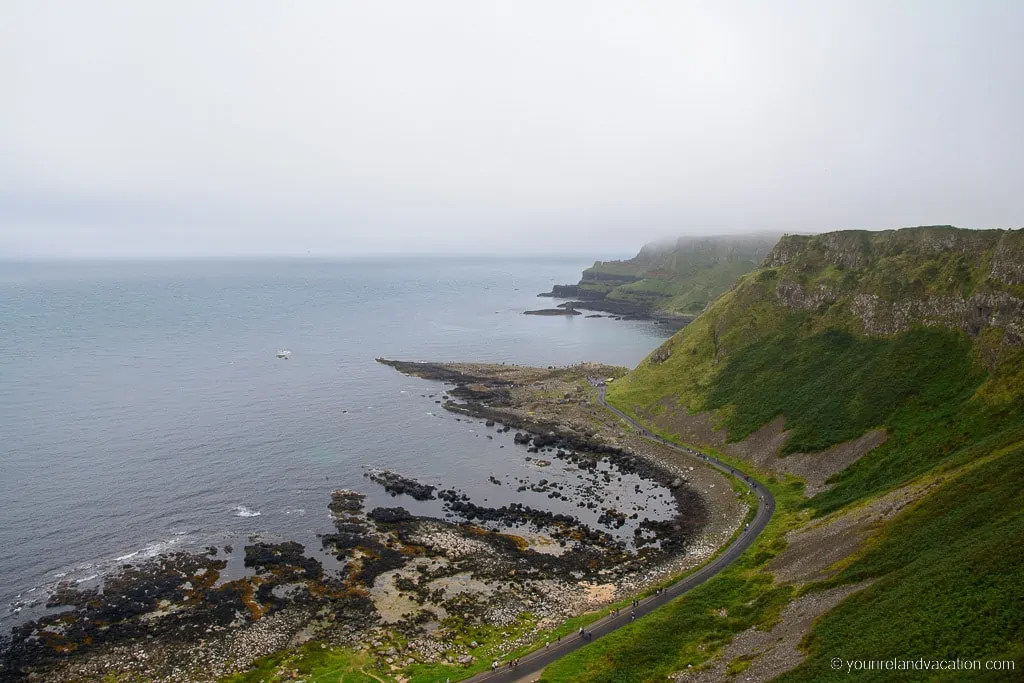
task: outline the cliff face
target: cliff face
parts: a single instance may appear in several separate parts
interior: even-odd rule
[[[578,285],[556,285],[548,295],[565,298],[578,298],[593,308],[624,314],[647,314],[670,317],[688,317],[698,314],[717,296],[728,289],[740,276],[757,268],[779,236],[766,234],[692,238],[685,237],[672,241],[645,245],[633,259],[619,261],[598,262],[584,271]]]
[[[775,295],[786,308],[824,314],[834,306],[858,319],[862,332],[871,335],[891,335],[901,333],[918,324],[962,330],[975,337],[988,327],[1002,330],[1006,343],[1020,345],[1024,339],[1024,231],[971,231],[944,226],[874,232],[847,231],[811,236],[784,236],[765,258],[765,276],[776,279]]]
[[[919,227],[882,231],[842,231],[813,235],[784,235],[771,250],[763,265],[767,267],[779,267],[790,263],[806,269],[828,265],[852,269],[865,269],[879,266],[888,260],[901,258],[908,264],[921,265],[930,259],[952,257],[979,260],[989,255],[989,275],[1006,284],[1021,284],[1024,280],[1024,232],[1009,230],[969,230],[948,226],[923,226]]]

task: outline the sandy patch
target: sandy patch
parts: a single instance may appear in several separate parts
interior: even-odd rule
[[[610,602],[615,598],[617,591],[615,584],[580,583],[584,590],[584,599],[592,605],[597,606],[602,606]]]

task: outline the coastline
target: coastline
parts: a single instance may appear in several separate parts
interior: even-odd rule
[[[67,589],[58,601],[71,610],[44,624],[35,624],[35,635],[50,633],[35,650],[16,649],[14,662],[65,680],[85,679],[104,671],[125,671],[157,680],[215,680],[252,665],[260,657],[315,641],[331,652],[337,649],[359,653],[382,673],[396,675],[409,667],[444,665],[455,679],[473,673],[487,660],[536,645],[566,621],[638,593],[705,561],[733,537],[749,507],[727,478],[674,451],[642,439],[594,403],[587,377],[619,375],[624,369],[591,364],[549,369],[483,364],[405,364],[385,362],[403,372],[450,384],[443,407],[458,419],[494,429],[488,437],[523,430],[511,438],[544,468],[557,459],[593,479],[593,487],[608,486],[613,476],[638,476],[674,499],[679,515],[644,527],[649,542],[631,548],[613,534],[627,521],[623,513],[609,509],[598,527],[526,507],[490,508],[471,501],[464,492],[442,490],[436,494],[461,521],[413,516],[401,506],[362,511],[360,493],[338,490],[330,503],[336,532],[321,538],[345,569],[336,578],[297,543],[255,542],[242,548],[250,575],[223,580],[225,548],[203,555],[174,554],[107,579],[133,599]],[[396,474],[393,480],[377,482],[397,497],[435,494]],[[34,634],[23,629],[21,645]]]

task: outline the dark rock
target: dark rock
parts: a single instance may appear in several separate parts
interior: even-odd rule
[[[263,571],[275,570],[296,575],[295,578],[317,578],[324,573],[320,561],[304,556],[304,546],[294,541],[287,541],[276,544],[259,542],[245,547],[245,554],[244,565],[248,567],[254,567]]]
[[[328,506],[331,511],[335,513],[347,513],[354,514],[362,511],[365,495],[348,489],[341,489],[331,492],[332,499]]]
[[[395,495],[406,494],[419,501],[431,500],[435,498],[434,492],[437,488],[431,485],[423,484],[388,470],[374,470],[369,475],[370,479],[383,486],[385,490]]]
[[[524,315],[547,316],[572,316],[581,315],[581,313],[572,308],[553,308],[551,309],[541,309],[524,311]]]
[[[409,511],[402,507],[387,508],[379,507],[374,509],[368,514],[369,518],[378,523],[392,524],[411,520],[413,517]]]
[[[552,290],[549,292],[541,293],[536,296],[540,297],[567,298],[580,296],[578,285],[553,285]]]

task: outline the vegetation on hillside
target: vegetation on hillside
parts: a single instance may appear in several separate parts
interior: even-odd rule
[[[890,523],[874,545],[830,583],[848,583],[876,577],[878,581],[826,615],[806,643],[811,655],[806,662],[781,680],[787,681],[848,680],[848,674],[831,669],[831,658],[856,659],[918,658],[941,659],[1018,659],[1017,672],[1024,663],[1024,612],[1021,608],[1024,592],[1024,508],[1024,439],[1006,447],[991,450],[989,445],[974,448],[972,454],[980,463],[924,499],[918,506]],[[878,673],[863,680],[896,680],[896,672]],[[933,677],[924,672],[911,676],[899,671],[901,681]]]
[[[1005,427],[1024,423],[1024,407],[1013,399],[1021,394],[1022,347],[1007,342],[1012,331],[989,327],[972,337],[966,331],[934,326],[912,326],[902,334],[869,337],[848,302],[877,283],[876,263],[865,259],[863,268],[842,268],[816,259],[817,273],[806,269],[810,261],[799,252],[785,253],[783,240],[772,255],[785,254],[786,264],[750,273],[706,312],[670,340],[609,391],[609,399],[623,409],[713,411],[718,426],[728,429],[729,440],[741,440],[777,416],[783,416],[789,436],[782,453],[819,451],[883,426],[890,436],[887,442],[840,475],[835,487],[810,501],[820,514],[902,484],[947,460],[956,462],[963,449]],[[838,270],[846,270],[847,294],[813,309],[788,307],[779,294],[781,284],[797,276],[807,281],[834,278]],[[905,244],[893,258],[921,261],[919,268],[927,268],[921,249],[914,253]],[[964,275],[975,281],[974,287],[995,290],[1007,286],[996,279]],[[984,261],[994,247],[976,251],[975,258]],[[931,237],[929,231],[917,232],[923,240]],[[839,258],[861,258],[839,251]],[[983,232],[985,241],[999,243]]]
[[[634,258],[622,261],[598,262],[584,272],[578,287],[581,298],[603,298],[610,301],[635,304],[656,313],[697,315],[716,297],[725,291],[742,275],[758,267],[778,238],[778,235],[739,235],[718,237],[680,238],[674,242],[647,244]]]
[[[767,566],[785,547],[784,533],[801,525],[799,493],[787,495],[787,485],[768,480],[780,507],[763,538],[730,569],[649,616],[557,662],[545,670],[542,682],[583,681],[609,683],[665,680],[669,674],[700,666],[717,657],[736,634],[750,627],[771,629],[788,600],[835,586],[875,579],[875,583],[847,599],[824,617],[803,644],[809,655],[804,663],[781,678],[785,681],[849,680],[849,672],[832,668],[832,659],[1011,659],[1019,672],[1024,665],[1024,612],[1019,608],[1024,595],[1024,550],[1018,540],[1024,536],[1024,496],[1019,485],[1024,472],[1024,441],[995,451],[976,449],[977,463],[947,474],[949,481],[880,531],[868,550],[831,581],[799,588],[776,584]],[[880,671],[858,674],[858,680],[881,681],[929,680],[936,677],[931,672]],[[733,662],[729,669],[741,669],[746,662]]]
[[[973,232],[943,227],[874,233],[850,232],[783,238],[759,269],[746,275],[704,313],[609,390],[609,399],[622,409],[646,416],[668,410],[707,411],[732,440],[741,440],[780,415],[789,433],[782,453],[818,451],[883,426],[888,440],[834,478],[832,487],[808,500],[781,495],[772,533],[744,556],[742,563],[627,630],[588,647],[548,669],[544,680],[628,681],[657,679],[713,659],[737,631],[750,626],[769,627],[785,603],[797,595],[868,580],[874,582],[827,613],[802,643],[809,658],[782,680],[837,680],[849,674],[832,668],[831,659],[933,658],[1015,658],[1024,667],[1024,548],[1024,492],[1024,349],[1016,298],[1024,294],[1024,231]],[[827,582],[797,586],[776,585],[764,559],[785,547],[784,532],[827,514],[842,514],[910,482],[935,482],[928,495],[876,530],[874,538]],[[905,316],[888,334],[871,328],[857,304],[866,296],[889,302]],[[860,675],[866,680],[923,680],[935,677],[930,672],[878,671]],[[962,302],[992,300],[1005,308],[974,311]],[[735,630],[721,624],[714,614],[739,615]],[[729,671],[740,672],[748,662],[732,662]],[[932,308],[912,304],[926,299]]]

